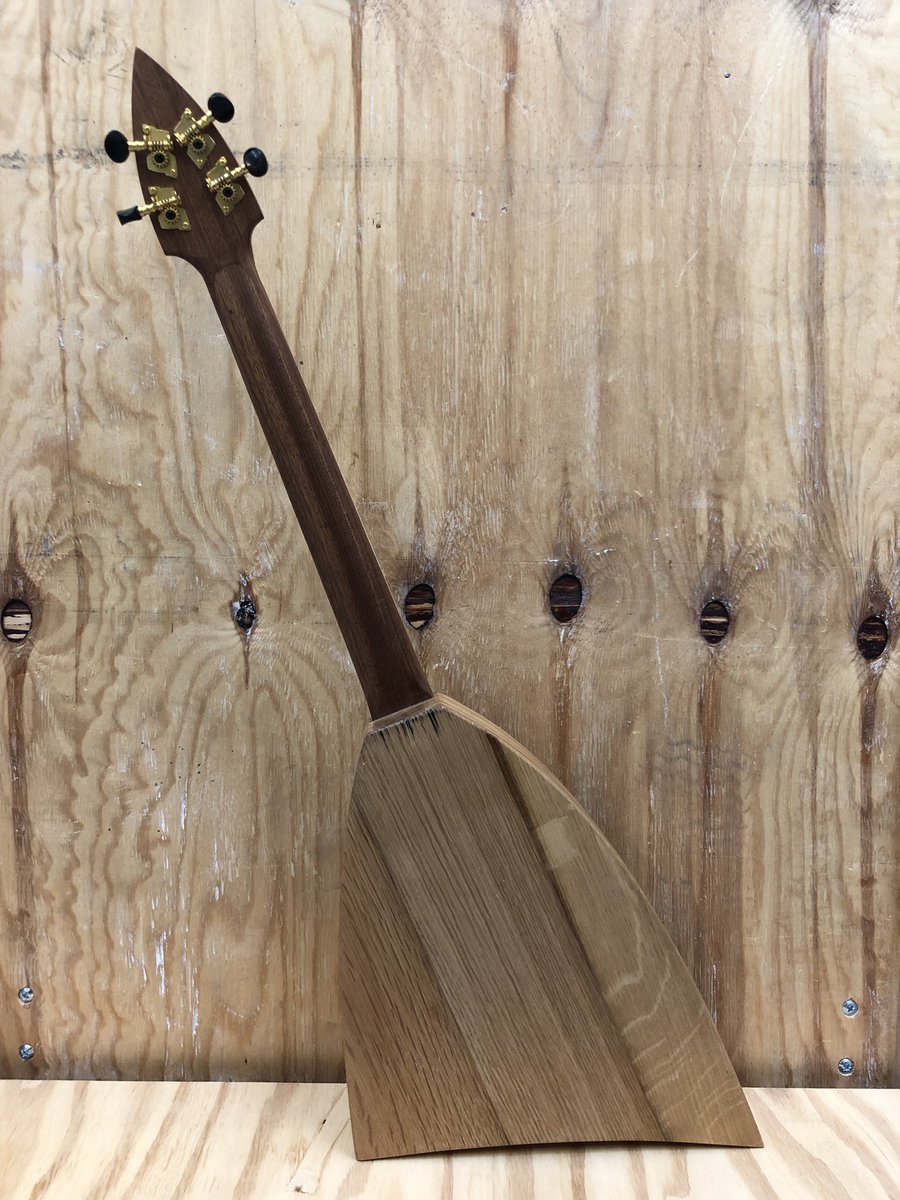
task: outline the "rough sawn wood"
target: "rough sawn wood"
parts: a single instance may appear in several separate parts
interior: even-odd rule
[[[361,1159],[490,1145],[636,1140],[760,1145],[756,1124],[696,987],[667,934],[613,848],[558,781],[508,735],[461,705],[441,696],[391,721],[375,722],[364,744],[353,791],[342,878],[342,990],[348,1080],[356,1152]]]

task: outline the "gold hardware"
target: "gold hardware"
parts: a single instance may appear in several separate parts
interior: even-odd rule
[[[188,155],[198,168],[202,168],[214,148],[215,143],[212,137],[202,131],[216,119],[211,112],[207,112],[198,118],[194,117],[190,108],[187,108],[174,128],[174,136],[179,145],[186,149]]]
[[[179,196],[175,189],[164,187],[156,188],[152,186],[148,189],[152,199],[152,204],[148,206],[150,211],[158,213],[159,226],[163,229],[190,230],[191,226]]]
[[[142,140],[127,140],[125,144],[129,152],[135,153],[147,151],[146,164],[149,170],[171,177],[177,177],[177,163],[172,152],[172,136],[165,130],[145,124],[141,127],[144,135]]]
[[[225,215],[230,214],[234,207],[246,195],[236,180],[249,173],[246,165],[239,167],[229,168],[225,158],[221,157],[207,175],[206,182],[208,189],[215,195],[216,201]]]
[[[214,121],[227,122],[234,117],[234,108],[230,100],[221,93],[215,92],[208,99],[208,110],[199,117],[195,117],[190,108],[185,109],[182,116],[175,126],[174,135],[178,144],[187,150],[188,155],[198,168],[202,168],[214,149],[215,141],[203,131]]]
[[[188,231],[191,227],[180,198],[175,189],[168,187],[158,187],[150,186],[148,189],[151,199],[149,203],[120,211],[118,215],[122,224],[138,220],[145,216],[157,214],[161,229],[166,230],[175,229]]]

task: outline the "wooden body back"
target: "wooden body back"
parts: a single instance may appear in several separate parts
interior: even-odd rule
[[[760,1145],[758,1130],[708,1013],[680,956],[639,888],[609,843],[560,783],[511,737],[453,700],[438,697],[399,719],[374,725],[363,748],[354,785],[343,863],[341,929],[342,1006],[354,1141],[358,1157],[368,1158],[494,1145],[633,1140]]]

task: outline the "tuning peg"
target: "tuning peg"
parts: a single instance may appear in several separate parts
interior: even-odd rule
[[[104,148],[107,155],[113,162],[120,163],[126,161],[130,150],[128,139],[121,130],[111,130],[106,136],[104,143]]]
[[[215,146],[214,140],[203,131],[215,121],[222,123],[228,123],[234,116],[234,105],[223,93],[212,93],[208,100],[208,111],[196,118],[190,108],[185,109],[184,114],[175,126],[174,133],[175,139],[187,152],[189,156],[198,168],[204,165]]]
[[[172,177],[177,177],[177,163],[172,152],[172,136],[167,131],[143,124],[143,140],[128,140],[125,134],[118,130],[113,130],[108,133],[104,141],[104,149],[110,159],[117,163],[125,162],[130,153],[147,151],[147,166],[149,170]]]
[[[243,162],[249,174],[254,177],[262,177],[268,172],[268,162],[266,156],[262,150],[256,147],[251,147],[243,154]]]
[[[149,191],[152,200],[146,204],[117,211],[117,215],[121,224],[131,223],[148,215],[157,214],[160,227],[165,230],[175,229],[188,231],[191,227],[178,193],[172,188],[158,188],[150,186]]]
[[[230,168],[224,157],[220,158],[213,168],[208,172],[206,181],[208,189],[214,194],[217,202],[224,214],[228,215],[244,196],[244,191],[236,181],[243,176],[248,174],[255,177],[261,177],[268,172],[267,158],[261,149],[252,146],[243,154],[243,166]]]
[[[232,103],[229,98],[222,93],[216,92],[211,95],[208,99],[207,106],[209,111],[216,122],[223,123],[228,123],[233,119],[235,111]]]

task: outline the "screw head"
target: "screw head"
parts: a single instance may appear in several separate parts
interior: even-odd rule
[[[26,985],[20,988],[18,992],[18,999],[23,1004],[30,1004],[34,999],[34,992],[32,988]]]
[[[19,1056],[24,1061],[29,1061],[34,1057],[35,1053],[34,1047],[31,1044],[25,1043],[19,1046]]]
[[[855,1065],[852,1059],[846,1057],[839,1060],[837,1067],[839,1074],[845,1077],[849,1076],[853,1073]]]
[[[858,1013],[859,1007],[858,1003],[852,997],[846,999],[842,1004],[842,1011],[845,1016],[852,1017]]]

